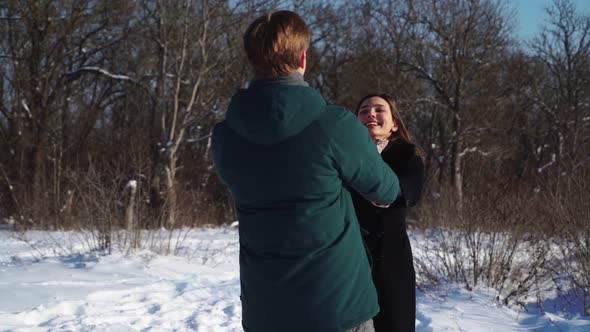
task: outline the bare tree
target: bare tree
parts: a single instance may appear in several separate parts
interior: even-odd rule
[[[145,44],[154,48],[156,61],[151,64],[157,66],[151,71],[158,74],[147,78],[145,85],[153,88],[152,93],[156,101],[152,113],[157,121],[157,136],[152,185],[154,191],[166,193],[162,198],[165,208],[165,221],[162,226],[173,229],[177,224],[178,198],[177,178],[181,151],[188,141],[192,144],[203,142],[206,150],[209,132],[219,111],[223,108],[231,90],[230,86],[238,86],[239,78],[231,78],[232,72],[241,59],[236,51],[236,38],[242,18],[238,13],[241,8],[241,3],[231,6],[225,1],[186,1],[179,2],[159,1],[155,3],[147,2],[142,5],[145,13],[152,24],[148,25]],[[204,153],[200,162],[212,163],[208,158],[208,153]]]
[[[543,65],[543,75],[534,81],[531,98],[535,101],[534,117],[539,119],[539,138],[535,141],[539,150],[541,163],[538,167],[540,172],[551,168],[558,179],[564,175],[571,175],[590,164],[590,150],[586,148],[590,142],[590,61],[590,16],[578,13],[572,1],[566,0],[556,0],[546,11],[547,22],[539,36],[532,41],[535,59]]]
[[[125,14],[126,3],[122,2],[115,6],[109,6],[102,1],[19,1],[2,3],[0,7],[1,16],[0,23],[4,32],[0,46],[2,73],[2,94],[1,113],[4,119],[4,144],[13,157],[4,161],[10,164],[11,174],[18,186],[17,190],[26,200],[33,210],[48,210],[43,204],[48,203],[49,211],[58,211],[63,203],[64,192],[61,187],[64,180],[64,165],[67,157],[79,152],[74,150],[81,138],[94,128],[97,116],[114,91],[105,81],[92,82],[84,92],[78,77],[69,73],[82,66],[99,63],[104,60],[104,50],[119,40],[118,34],[108,30]],[[81,117],[72,116],[72,110],[80,109],[73,96],[84,93],[90,107],[82,108]],[[86,132],[76,130],[87,127]]]
[[[400,1],[385,2],[380,6],[374,5],[368,6],[372,20],[389,36],[389,44],[398,46],[394,59],[403,69],[413,73],[415,77],[427,83],[428,89],[420,101],[430,105],[432,113],[431,124],[437,128],[438,143],[441,148],[440,162],[448,167],[450,181],[460,203],[463,195],[464,178],[464,156],[469,153],[486,153],[477,142],[480,133],[490,129],[489,124],[481,123],[481,113],[491,109],[481,102],[497,102],[501,96],[497,91],[489,88],[490,84],[499,85],[493,81],[498,78],[497,74],[504,52],[508,45],[508,34],[510,30],[509,18],[502,3],[494,1],[482,0],[459,1],[455,0],[436,1],[432,0]]]

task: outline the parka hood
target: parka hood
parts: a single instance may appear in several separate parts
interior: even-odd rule
[[[322,96],[314,89],[306,86],[275,84],[268,85],[256,85],[249,88],[239,90],[231,99],[226,116],[226,122],[229,127],[245,139],[256,144],[269,145],[281,142],[298,134],[319,117],[325,109],[326,103]]]

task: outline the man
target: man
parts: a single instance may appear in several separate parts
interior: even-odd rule
[[[311,33],[302,19],[294,12],[280,11],[256,19],[248,28],[244,36],[245,49],[256,76],[247,89],[240,90],[232,98],[226,114],[226,119],[215,127],[212,140],[212,152],[218,175],[232,193],[239,219],[241,292],[243,327],[246,332],[323,332],[372,331],[371,319],[379,311],[376,296],[348,186],[376,204],[388,205],[395,200],[399,190],[398,179],[380,157],[365,128],[350,113],[339,107],[328,105],[317,91],[309,87],[303,79]]]

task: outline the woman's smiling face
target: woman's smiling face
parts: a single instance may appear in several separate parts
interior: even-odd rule
[[[380,97],[371,97],[363,101],[360,106],[357,115],[357,119],[368,128],[370,136],[374,139],[388,139],[392,133],[398,130],[398,128],[393,118],[390,106],[387,101]]]

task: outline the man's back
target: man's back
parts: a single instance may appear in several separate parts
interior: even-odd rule
[[[233,97],[225,121],[216,126],[213,138],[213,154],[218,173],[233,194],[240,223],[240,258],[243,316],[243,324],[246,331],[343,331],[358,325],[374,316],[378,311],[376,297],[349,192],[344,188],[349,185],[377,203],[391,203],[397,194],[397,178],[381,160],[366,132],[352,115],[337,107],[327,106],[322,97],[313,89],[295,84],[266,84],[258,82],[249,89],[240,91]]]

